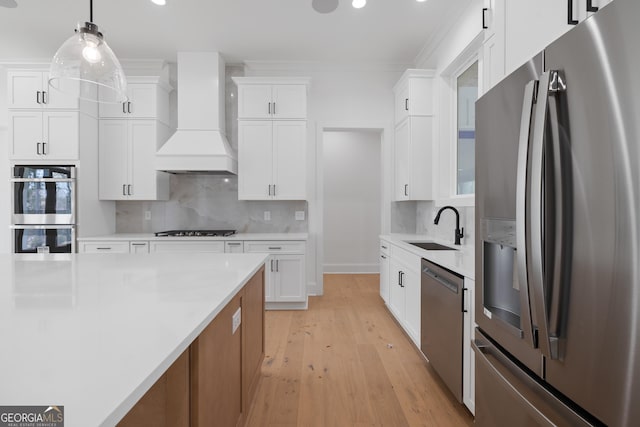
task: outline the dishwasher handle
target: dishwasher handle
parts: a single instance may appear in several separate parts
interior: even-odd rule
[[[423,267],[422,271],[423,275],[425,275],[432,279],[439,284],[445,287],[455,294],[459,293],[459,289],[458,285],[448,280],[433,270],[428,267]]]

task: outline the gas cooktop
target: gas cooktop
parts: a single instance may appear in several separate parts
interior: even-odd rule
[[[230,236],[236,233],[236,230],[172,230],[168,231],[156,232],[154,236],[161,237],[213,237],[220,236],[225,237]]]

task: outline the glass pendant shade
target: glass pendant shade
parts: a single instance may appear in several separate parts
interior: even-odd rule
[[[58,49],[51,63],[49,74],[49,85],[59,91],[75,95],[82,99],[96,102],[111,103],[119,103],[127,101],[126,77],[118,60],[113,52],[94,23],[86,22],[84,26],[78,25],[75,34],[71,37]]]

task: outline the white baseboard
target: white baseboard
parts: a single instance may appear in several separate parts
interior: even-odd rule
[[[379,263],[373,264],[323,264],[323,273],[328,274],[364,274],[379,273]]]

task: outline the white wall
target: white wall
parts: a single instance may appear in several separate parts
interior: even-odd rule
[[[373,273],[379,271],[378,254],[378,246],[381,227],[381,172],[380,168],[381,140],[380,131],[329,131],[323,133],[323,190],[324,210],[323,215],[324,227],[324,273]]]
[[[10,253],[11,249],[10,216],[11,207],[9,178],[11,174],[9,161],[8,132],[7,88],[6,81],[7,81],[6,68],[0,66],[0,254],[5,253]]]
[[[382,147],[383,204],[382,215],[382,232],[389,231],[391,152],[393,112],[393,87],[403,72],[411,64],[399,64],[391,66],[352,64],[286,63],[274,62],[246,61],[245,66],[245,76],[306,76],[311,77],[308,105],[309,140],[307,162],[309,189],[309,239],[307,255],[307,270],[310,294],[322,294],[322,275],[323,263],[322,238],[323,231],[321,190],[323,182],[318,182],[317,175],[322,176],[322,168],[317,159],[322,154],[322,128],[353,128],[384,129]]]

